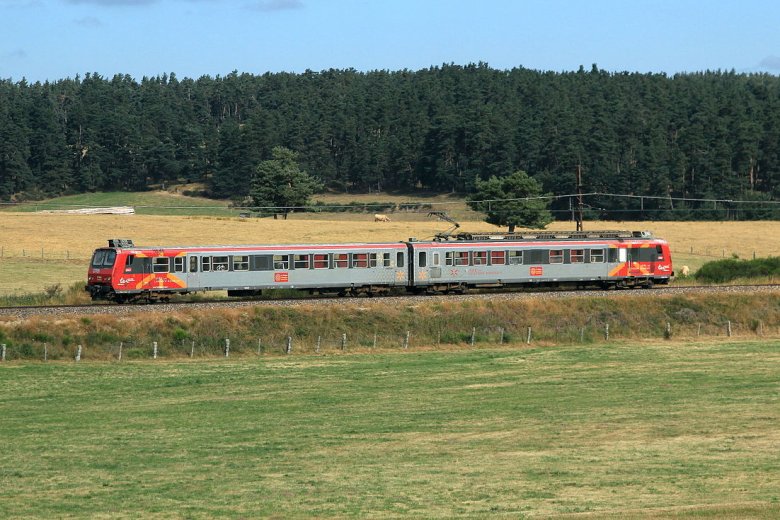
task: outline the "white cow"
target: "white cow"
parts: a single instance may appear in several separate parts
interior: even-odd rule
[[[685,265],[682,265],[680,271],[680,275],[686,277],[690,275],[690,270],[689,266]]]
[[[377,222],[391,222],[391,220],[387,215],[379,214],[375,214],[374,217],[374,221]]]

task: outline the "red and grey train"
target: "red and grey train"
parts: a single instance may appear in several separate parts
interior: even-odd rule
[[[315,293],[347,295],[372,295],[392,292],[435,293],[463,292],[471,288],[532,287],[555,286],[619,288],[644,287],[669,283],[673,276],[672,262],[668,243],[647,232],[612,231],[562,232],[541,232],[529,233],[464,233],[434,240],[373,243],[212,246],[135,246],[131,240],[110,239],[107,247],[96,249],[91,260],[86,288],[93,300],[124,302],[165,300],[173,295],[225,289],[229,296],[254,296],[270,289],[300,289]]]

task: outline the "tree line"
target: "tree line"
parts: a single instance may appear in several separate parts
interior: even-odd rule
[[[575,170],[581,168],[584,191],[642,195],[648,200],[621,198],[588,199],[590,213],[615,218],[759,218],[778,214],[775,206],[763,203],[780,198],[780,78],[771,75],[713,71],[686,74],[612,73],[594,67],[570,72],[548,72],[519,68],[499,70],[480,63],[463,66],[450,64],[420,70],[383,71],[327,70],[322,72],[247,74],[178,79],[174,73],[137,80],[125,74],[107,78],[94,73],[46,83],[0,80],[0,200],[8,201],[94,191],[135,191],[182,181],[205,183],[208,196],[243,200],[257,183],[258,168],[280,146],[295,152],[300,168],[329,189],[354,192],[380,190],[473,193],[479,183],[525,170],[548,193],[559,195],[575,192]],[[755,200],[757,205],[732,207],[725,203],[679,200],[686,199]],[[553,201],[552,211],[567,211],[569,199]]]

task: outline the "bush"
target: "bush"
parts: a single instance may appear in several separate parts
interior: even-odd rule
[[[740,278],[755,278],[775,276],[780,276],[780,257],[771,257],[751,260],[726,259],[706,263],[698,270],[694,276],[697,280],[715,283],[722,283],[734,280]]]

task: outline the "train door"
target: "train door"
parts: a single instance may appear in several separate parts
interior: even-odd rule
[[[641,247],[629,247],[627,250],[627,271],[628,276],[639,276],[642,274],[640,262]]]
[[[196,288],[200,287],[200,256],[192,254],[194,255],[187,255],[186,260],[187,278],[187,288]]]
[[[436,251],[430,253],[430,266],[430,275],[432,279],[437,278],[441,278],[442,269],[441,268],[441,253]]]
[[[416,253],[416,261],[417,271],[416,280],[422,284],[426,284],[426,282],[430,277],[429,267],[428,269],[429,253],[426,251],[419,251],[419,249]]]

